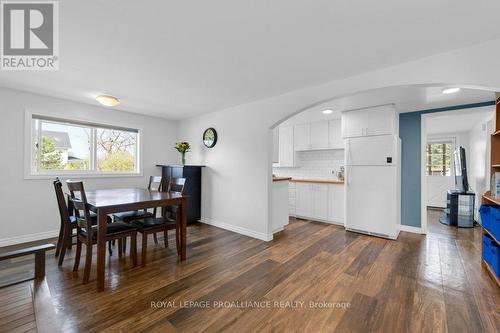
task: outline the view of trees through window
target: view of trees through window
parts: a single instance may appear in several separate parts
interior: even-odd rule
[[[451,176],[451,143],[447,142],[441,142],[439,143],[433,143],[427,144],[427,175]]]
[[[96,127],[56,122],[37,119],[33,119],[33,149],[33,167],[35,172],[42,172],[52,170],[57,170],[101,172],[137,172],[137,132],[117,129]]]

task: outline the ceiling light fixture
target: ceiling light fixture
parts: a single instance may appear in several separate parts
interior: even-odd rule
[[[333,113],[333,110],[328,110],[330,109],[326,110],[323,110],[322,113],[325,114],[329,114]]]
[[[442,89],[442,93],[445,94],[450,94],[455,93],[461,90],[461,89],[457,87],[454,87],[450,88],[446,88]]]
[[[116,97],[109,95],[100,95],[96,97],[96,100],[101,104],[105,106],[112,107],[117,105],[121,102]]]

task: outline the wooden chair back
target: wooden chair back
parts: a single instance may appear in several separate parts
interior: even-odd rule
[[[159,176],[150,176],[148,187],[148,190],[153,191],[161,191],[163,186],[163,177]]]
[[[65,224],[70,222],[69,212],[64,195],[62,188],[62,184],[59,178],[56,178],[53,182],[53,184],[56,196],[58,207],[61,223],[61,228],[63,228]]]
[[[85,228],[88,233],[92,230],[92,222],[89,209],[88,208],[87,200],[84,188],[83,182],[81,181],[67,180],[66,182],[70,195],[69,199],[73,206],[75,210],[75,215],[77,218],[79,228]]]
[[[170,178],[170,180],[168,186],[167,192],[174,192],[178,193],[183,194],[185,186],[186,180],[185,178]]]

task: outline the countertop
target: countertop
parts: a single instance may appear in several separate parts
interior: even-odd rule
[[[329,180],[311,179],[305,179],[294,178],[290,179],[291,182],[308,183],[327,184],[344,184],[344,181],[338,180]]]
[[[290,181],[293,179],[290,177],[273,177],[273,182],[276,181]]]

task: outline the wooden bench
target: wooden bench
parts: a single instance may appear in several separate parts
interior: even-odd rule
[[[0,261],[2,261],[10,259],[29,255],[34,254],[35,256],[35,270],[34,279],[39,280],[43,279],[45,276],[45,255],[46,251],[55,249],[55,245],[51,244],[42,245],[26,248],[4,253],[0,254]],[[15,283],[25,282],[27,280],[23,280]],[[0,286],[0,288],[6,287],[8,286]]]

